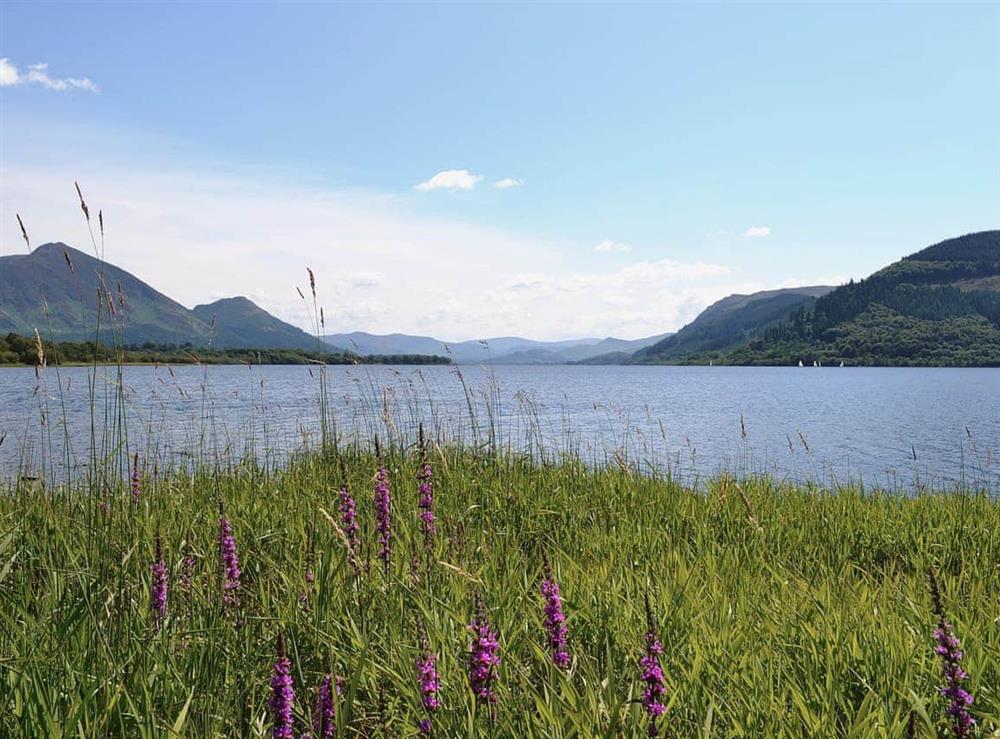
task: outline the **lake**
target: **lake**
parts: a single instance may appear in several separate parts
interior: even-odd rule
[[[893,489],[981,487],[996,495],[1000,482],[1000,369],[508,366],[334,367],[325,370],[330,427],[342,441],[368,442],[374,435],[411,444],[420,421],[437,440],[500,445],[548,458],[574,452],[593,464],[619,460],[665,471],[692,483],[726,469],[735,474],[768,473],[783,479],[830,484],[856,482]],[[0,478],[11,480],[16,474],[59,474],[88,464],[93,406],[97,409],[94,436],[100,456],[138,452],[146,465],[171,466],[197,459],[228,462],[248,452],[277,464],[291,452],[318,444],[321,438],[319,369],[299,366],[124,367],[124,394],[118,394],[114,368],[48,368],[39,381],[31,368],[0,368]]]

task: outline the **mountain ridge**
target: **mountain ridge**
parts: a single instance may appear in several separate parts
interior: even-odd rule
[[[315,337],[273,316],[243,296],[223,299],[189,309],[126,270],[61,242],[51,242],[38,246],[28,254],[0,256],[0,334],[32,335],[36,329],[48,340],[69,342],[94,340],[100,324],[102,340],[108,341],[113,324],[121,342],[130,345],[140,344],[211,346],[223,349],[254,348],[317,350],[335,352],[343,350],[318,343]],[[101,308],[98,312],[98,294]]]

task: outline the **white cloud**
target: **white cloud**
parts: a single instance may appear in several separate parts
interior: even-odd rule
[[[523,180],[507,177],[506,177],[499,180],[495,183],[494,187],[498,189],[506,189],[523,186]]]
[[[770,288],[783,274],[763,282],[718,263],[679,260],[615,262],[611,267],[581,266],[579,242],[535,237],[514,229],[488,227],[471,221],[419,212],[423,198],[295,184],[271,170],[206,168],[192,158],[186,163],[160,141],[132,134],[75,126],[75,140],[58,125],[14,124],[8,125],[3,157],[4,187],[0,189],[0,212],[21,213],[35,244],[59,240],[89,251],[89,237],[72,182],[78,177],[92,214],[102,208],[107,235],[107,258],[189,307],[218,296],[246,295],[279,317],[308,330],[312,320],[295,287],[308,291],[307,265],[315,272],[319,299],[329,332],[356,330],[434,335],[453,340],[515,334],[542,339],[612,335],[630,339],[679,328],[708,304],[728,294]],[[0,253],[21,253],[24,247],[15,223],[0,224]]]
[[[748,238],[761,238],[769,236],[771,232],[770,228],[766,226],[756,226],[748,228],[744,233],[744,236]]]
[[[605,239],[600,242],[594,247],[594,251],[598,253],[627,253],[632,251],[632,247],[630,245]]]
[[[73,89],[80,89],[95,92],[99,92],[97,85],[88,78],[53,78],[48,73],[48,65],[43,63],[29,65],[26,72],[22,74],[19,69],[6,58],[1,58],[0,63],[0,86],[12,86],[26,84],[38,84],[48,89],[59,91],[67,91]]]
[[[482,175],[473,174],[465,169],[458,170],[442,170],[428,180],[415,186],[418,191],[429,191],[438,189],[457,190],[471,190],[483,179]]]

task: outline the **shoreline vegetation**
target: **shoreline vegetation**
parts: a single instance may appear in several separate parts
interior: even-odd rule
[[[450,364],[451,360],[446,357],[426,355],[366,355],[294,349],[224,349],[147,343],[116,348],[95,342],[53,342],[29,338],[12,333],[0,338],[0,366],[38,366],[39,346],[47,364],[66,366],[106,365],[203,364],[307,365],[323,364],[392,364],[407,365]]]
[[[46,487],[44,481],[19,481],[0,501],[0,666],[0,734],[11,736],[270,736],[301,736],[414,736],[469,737],[762,736],[941,737],[960,718],[986,738],[1000,727],[1000,625],[998,619],[1000,506],[987,495],[974,493],[890,495],[874,490],[789,485],[763,478],[718,477],[697,491],[624,463],[595,470],[571,458],[547,464],[495,450],[438,446],[419,439],[402,444],[334,446],[301,454],[279,469],[248,462],[167,472],[137,455],[129,471]]]
[[[845,737],[871,739],[994,736],[1000,729],[1000,503],[983,490],[895,495],[871,488],[785,484],[766,477],[721,475],[693,489],[631,457],[616,455],[593,467],[572,454],[538,458],[504,451],[499,393],[486,393],[484,414],[458,368],[474,440],[463,447],[423,432],[464,411],[458,407],[393,417],[391,393],[371,383],[364,433],[346,439],[338,429],[326,367],[335,355],[280,352],[317,365],[316,443],[275,465],[238,451],[240,428],[218,453],[211,446],[210,370],[203,370],[200,453],[185,465],[142,439],[143,419],[131,412],[121,365],[137,358],[207,363],[234,352],[127,346],[126,295],[110,290],[101,265],[95,274],[97,303],[67,306],[95,316],[92,336],[110,336],[115,348],[14,337],[12,358],[35,365],[40,471],[21,466],[0,498],[0,736],[103,737],[509,737]],[[88,375],[89,436],[70,438],[62,383],[55,395],[45,389],[47,365],[75,361],[118,365],[114,375],[92,369]],[[326,330],[313,272],[308,270],[308,293],[299,289],[317,338]],[[91,213],[78,187],[82,212],[92,229]],[[262,361],[260,353],[237,349],[250,362]]]

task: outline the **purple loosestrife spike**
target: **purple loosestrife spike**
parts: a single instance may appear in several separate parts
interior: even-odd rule
[[[135,453],[131,478],[131,493],[133,503],[138,504],[141,497],[141,480],[138,457]]]
[[[376,527],[379,537],[379,557],[382,561],[385,574],[389,574],[391,554],[391,496],[387,469],[379,453],[377,464],[377,469],[374,486],[374,505],[376,517]]]
[[[659,659],[663,650],[656,633],[655,623],[647,594],[645,599],[647,622],[647,631],[645,635],[645,654],[640,660],[640,666],[642,670],[642,679],[644,686],[641,702],[650,718],[648,736],[658,736],[658,730],[656,724],[657,719],[665,712],[666,708],[662,701],[666,691],[664,676]]]
[[[292,710],[294,701],[294,692],[290,661],[286,653],[284,638],[279,635],[278,644],[278,658],[274,665],[272,677],[270,683],[272,694],[270,705],[273,715],[273,723],[272,736],[276,739],[294,739]]]
[[[422,697],[422,705],[427,713],[426,717],[418,723],[420,733],[427,734],[432,733],[432,723],[431,719],[434,713],[440,706],[438,695],[440,688],[440,683],[436,667],[436,655],[428,647],[424,639],[423,650],[423,655],[417,660],[416,664]]]
[[[496,635],[490,625],[485,607],[481,599],[477,599],[476,613],[468,627],[472,634],[467,663],[469,683],[478,703],[495,704],[498,700],[494,688],[497,679],[500,662],[499,645]]]
[[[565,624],[565,616],[563,612],[561,595],[559,587],[555,580],[548,562],[546,560],[546,573],[541,585],[541,593],[545,601],[544,612],[544,622],[546,633],[546,641],[551,653],[553,663],[559,668],[564,670],[569,668],[571,660],[567,645],[568,630]]]
[[[151,568],[151,610],[154,622],[157,626],[166,618],[168,611],[167,599],[168,595],[168,580],[166,564],[163,558],[161,538],[157,534],[155,546],[155,560]]]
[[[969,713],[968,708],[974,701],[973,697],[963,686],[969,675],[960,666],[964,654],[952,626],[945,616],[935,571],[932,567],[929,573],[933,608],[938,620],[934,633],[936,644],[935,652],[941,657],[945,685],[938,690],[948,701],[947,715],[952,722],[951,731],[957,739],[966,739],[971,736],[976,722]]]
[[[336,727],[335,720],[335,706],[334,702],[332,676],[328,673],[317,690],[316,701],[313,716],[313,732],[312,739],[331,739],[334,735]]]
[[[434,498],[432,474],[432,468],[427,457],[423,427],[422,423],[419,427],[419,443],[421,455],[420,468],[417,475],[419,496],[418,505],[421,511],[419,515],[421,522],[421,527],[425,542],[428,548],[436,532],[436,517],[434,511]]]
[[[342,529],[347,540],[349,551],[349,562],[354,570],[358,571],[356,555],[359,544],[359,534],[360,528],[357,522],[356,503],[351,493],[345,464],[341,458],[340,465],[342,482],[339,494],[339,511],[341,515]]]
[[[222,502],[220,500],[220,555],[223,571],[223,605],[235,605],[238,601],[238,592],[241,587],[241,572],[235,542],[229,520],[225,516]]]

